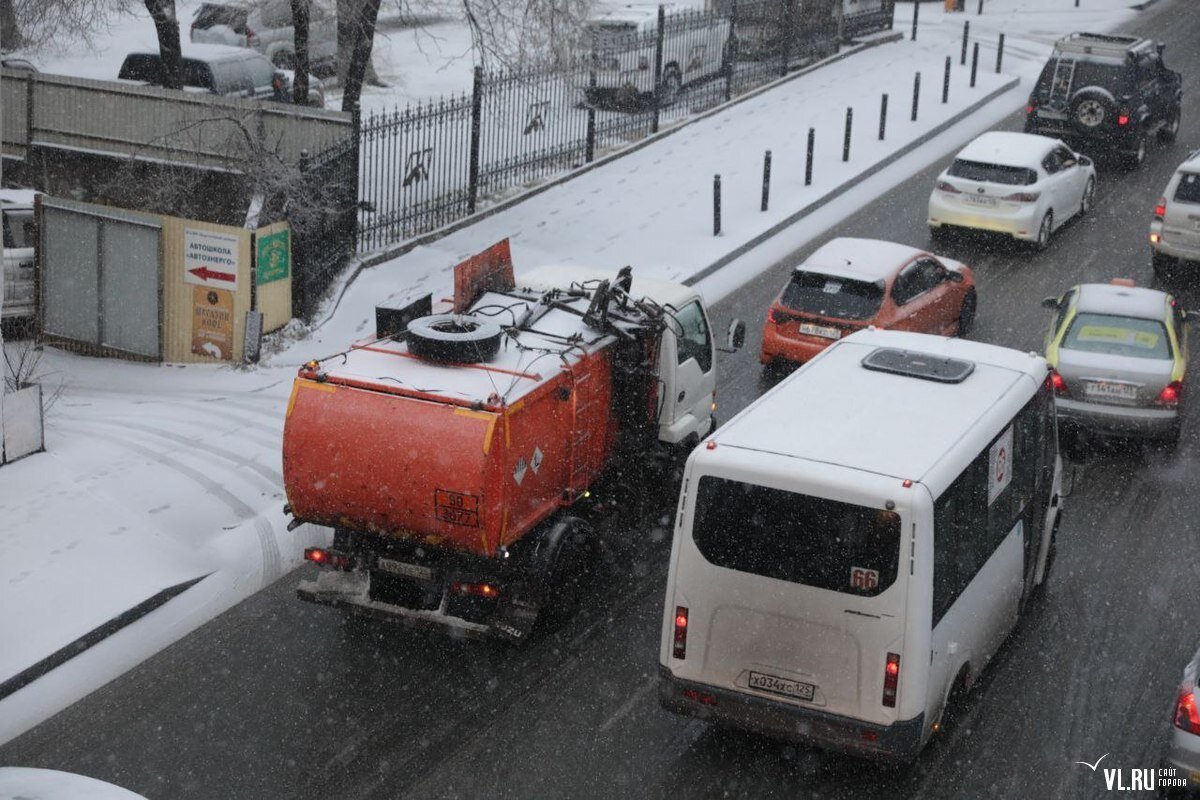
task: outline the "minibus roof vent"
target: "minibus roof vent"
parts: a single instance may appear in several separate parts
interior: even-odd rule
[[[877,348],[863,359],[862,366],[866,369],[923,379],[943,383],[960,383],[972,373],[975,367],[974,362],[937,356],[929,354],[894,348]]]

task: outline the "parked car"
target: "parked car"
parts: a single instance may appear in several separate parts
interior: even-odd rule
[[[591,105],[634,109],[655,96],[662,107],[674,104],[685,85],[716,77],[737,58],[737,41],[727,18],[702,16],[697,12],[669,8],[663,39],[662,74],[657,86],[654,81],[658,6],[631,5],[620,9],[597,14],[585,23],[585,36],[582,45],[594,70],[597,85],[583,87],[584,98]]]
[[[770,307],[763,331],[760,361],[768,367],[779,362],[797,364],[807,362],[833,342],[867,326],[941,335],[965,335],[970,329],[976,313],[977,300],[972,271],[964,264],[904,245],[867,239],[837,238],[821,247],[796,269]]]
[[[247,47],[257,51],[281,69],[294,69],[295,57],[293,19],[289,0],[265,0],[255,3],[202,3],[196,11],[190,30],[191,42]],[[336,9],[332,2],[312,1],[309,5],[309,57],[311,65],[332,69],[336,63],[337,53]]]
[[[278,69],[262,55],[245,49],[215,45],[191,45],[184,48],[183,59],[183,82],[185,90],[205,91],[220,95],[258,98],[287,103],[292,101],[292,79],[286,71]],[[160,86],[165,84],[161,55],[156,51],[131,53],[127,55],[118,73],[118,78]],[[310,75],[309,106],[324,107],[323,83]]]
[[[32,320],[35,313],[35,278],[34,269],[35,257],[34,192],[25,190],[0,190],[0,213],[2,220],[4,253],[3,258],[3,304],[0,310],[0,317],[4,320]]]
[[[1163,761],[1158,783],[1160,797],[1175,797],[1200,792],[1200,713],[1197,692],[1200,687],[1200,652],[1197,652],[1184,670],[1183,679],[1179,687],[1172,721],[1171,742]]]
[[[1130,279],[1115,279],[1109,284],[1082,284],[1071,288],[1059,298],[1046,298],[1042,305],[1056,312],[1046,337],[1045,352],[1056,396],[1056,410],[1061,435],[1072,440],[1082,431],[1160,439],[1172,445],[1179,439],[1188,360],[1188,326],[1200,317],[1182,309],[1172,296],[1162,291],[1136,287]]]
[[[933,238],[937,239],[949,228],[963,228],[1004,233],[1035,244],[1038,249],[1046,249],[1053,232],[1074,216],[1088,214],[1094,203],[1096,180],[1095,167],[1090,159],[1071,150],[1062,141],[1043,136],[1010,132],[986,132],[968,144],[938,178],[929,200],[928,221]]]
[[[1079,149],[1113,152],[1123,157],[1128,167],[1135,168],[1145,160],[1149,138],[1156,135],[1162,142],[1174,141],[1179,129],[1182,97],[1182,75],[1165,67],[1163,59],[1165,44],[1134,36],[1075,33],[1058,41],[1031,94],[1026,109],[1025,132],[1060,137]]]
[[[1200,149],[1190,155],[1174,173],[1156,204],[1150,228],[1150,240],[1153,270],[1158,277],[1165,279],[1175,277],[1181,262],[1188,262],[1193,270],[1200,269]]]
[[[0,59],[0,66],[10,69],[21,70],[35,73],[39,71],[34,64],[25,58],[15,57],[5,57]]]

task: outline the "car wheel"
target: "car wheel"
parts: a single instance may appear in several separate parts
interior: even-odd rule
[[[1092,209],[1094,205],[1095,195],[1095,182],[1094,178],[1089,178],[1083,193],[1079,215],[1081,217],[1086,216]]]
[[[1177,259],[1157,251],[1152,251],[1151,261],[1154,274],[1160,281],[1167,282],[1171,281],[1174,277]]]
[[[682,87],[682,79],[678,67],[674,65],[669,65],[666,70],[656,93],[659,107],[670,107],[676,103]]]
[[[1125,161],[1125,167],[1129,170],[1137,170],[1145,161],[1147,153],[1147,144],[1145,134],[1139,134],[1136,148],[1126,154]]]
[[[1051,235],[1053,231],[1053,215],[1052,211],[1047,211],[1040,222],[1036,240],[1034,244],[1036,249],[1040,251],[1044,251],[1049,247]]]
[[[1180,128],[1181,118],[1181,110],[1177,107],[1171,114],[1164,126],[1159,130],[1158,137],[1160,142],[1166,144],[1173,143],[1176,139]]]
[[[960,310],[958,322],[958,336],[963,337],[967,336],[973,327],[974,320],[977,308],[977,295],[975,289],[971,288],[964,296]]]

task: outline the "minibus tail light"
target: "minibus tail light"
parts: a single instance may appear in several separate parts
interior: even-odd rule
[[[681,606],[677,606],[674,621],[673,657],[680,660],[686,659],[686,651],[688,620],[688,608]]]
[[[885,707],[894,708],[896,704],[900,667],[900,654],[888,652],[885,668],[882,702]]]

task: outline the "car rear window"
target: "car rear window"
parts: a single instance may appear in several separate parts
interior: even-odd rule
[[[879,311],[884,294],[882,282],[875,283],[829,276],[814,272],[796,271],[785,288],[781,300],[784,306],[797,311],[831,317],[858,320],[873,318]]]
[[[193,27],[200,29],[208,29],[218,25],[225,25],[233,29],[236,33],[244,34],[248,11],[247,9],[224,5],[214,4],[205,4],[200,7],[196,15]]]
[[[155,85],[161,85],[163,81],[161,62],[157,54],[130,54],[125,59],[118,73],[118,78],[121,79],[146,82]]]
[[[1033,169],[980,162],[962,159],[955,159],[949,170],[949,175],[968,180],[1008,185],[1030,185],[1037,182],[1037,173]]]
[[[1200,204],[1200,174],[1187,172],[1181,173],[1179,184],[1175,191],[1173,200],[1177,202]]]
[[[21,210],[4,210],[3,215],[3,239],[4,247],[14,249],[34,248],[34,227],[33,212],[30,208]]]
[[[1063,347],[1072,350],[1141,358],[1162,359],[1171,359],[1170,347],[1165,327],[1162,322],[1148,319],[1089,313],[1079,313],[1071,323],[1063,342]]]
[[[876,596],[896,582],[902,528],[897,513],[819,498],[788,491],[706,475],[699,480],[692,537],[706,561],[723,568],[858,596]]]

